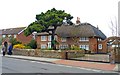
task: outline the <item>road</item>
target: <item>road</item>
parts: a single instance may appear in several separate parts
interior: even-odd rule
[[[55,64],[43,62],[33,61],[28,60],[16,59],[12,58],[2,57],[2,73],[111,73],[113,72],[106,71],[96,70],[88,69],[77,67],[67,66],[65,65]]]

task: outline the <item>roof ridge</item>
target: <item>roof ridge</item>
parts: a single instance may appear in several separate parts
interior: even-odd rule
[[[9,28],[3,29],[1,30],[12,29],[16,29],[23,28],[27,28],[25,27],[15,27],[13,28]]]

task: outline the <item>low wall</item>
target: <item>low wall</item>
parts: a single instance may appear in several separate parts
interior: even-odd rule
[[[85,53],[84,50],[61,50],[63,51],[57,50],[42,50],[34,49],[36,50],[32,49],[14,49],[13,52],[14,55],[18,55],[29,56],[44,57],[52,58],[56,58],[67,59],[81,57],[83,57]]]

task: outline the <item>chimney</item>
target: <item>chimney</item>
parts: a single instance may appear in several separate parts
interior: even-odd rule
[[[98,31],[99,29],[98,24],[97,26]]]
[[[81,22],[80,23],[80,19],[81,18],[77,17],[76,23],[78,26]]]

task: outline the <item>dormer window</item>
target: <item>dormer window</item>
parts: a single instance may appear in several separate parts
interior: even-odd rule
[[[102,41],[102,39],[100,38],[98,38],[98,41]]]

